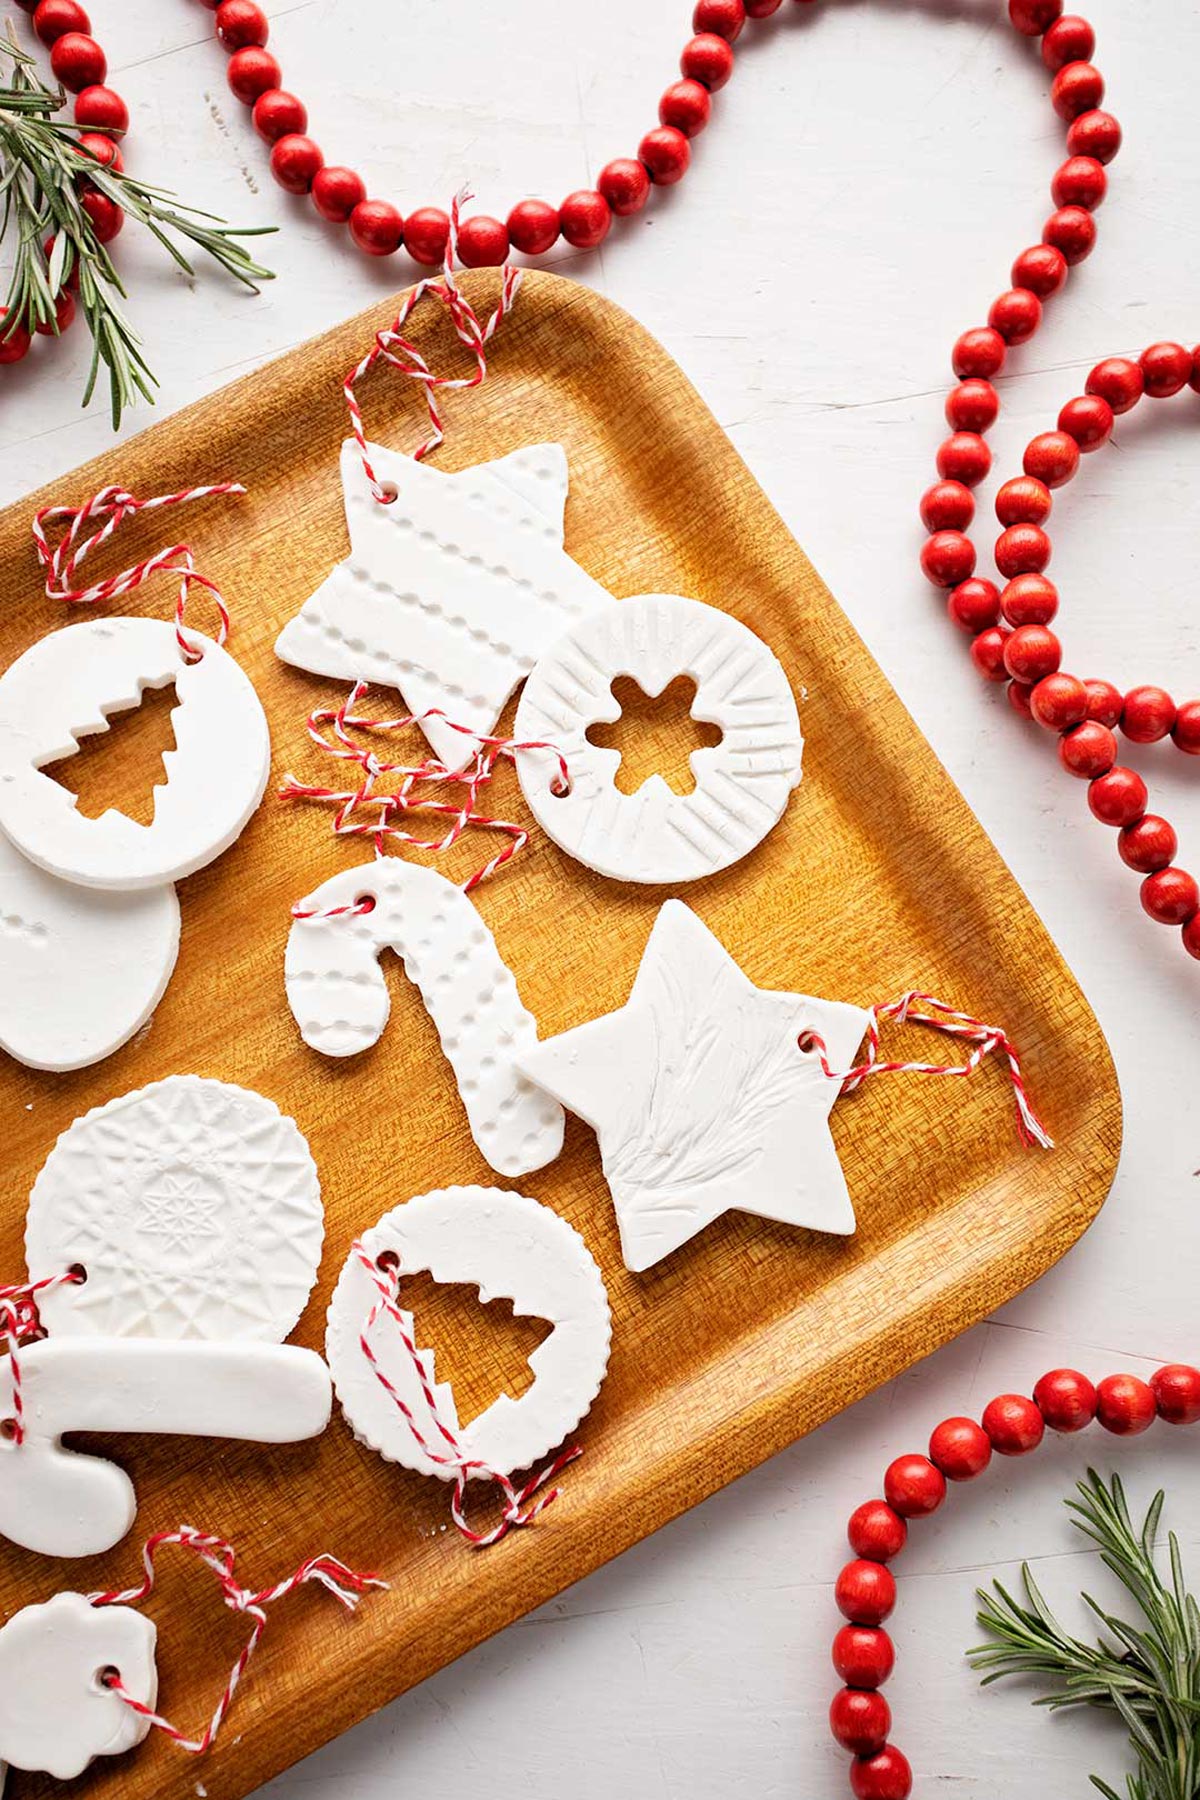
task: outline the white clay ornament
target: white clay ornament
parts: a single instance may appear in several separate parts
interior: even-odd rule
[[[518,706],[514,735],[519,742],[550,743],[554,751],[526,750],[517,757],[521,789],[539,824],[561,849],[604,876],[629,882],[676,884],[705,877],[736,862],[759,844],[778,821],[801,777],[802,739],[795,700],[781,664],[764,642],[731,615],[697,601],[671,595],[635,595],[574,625],[547,650],[530,673]],[[632,677],[651,699],[684,674],[697,684],[692,717],[721,727],[722,741],[691,753],[694,792],[680,796],[657,774],[632,794],[622,794],[614,783],[620,751],[590,744],[586,731],[597,722],[614,722],[622,713],[611,686],[618,677]],[[558,752],[566,761],[570,782],[564,792]]]
[[[96,618],[54,631],[23,653],[0,677],[0,828],[25,856],[52,875],[84,886],[126,891],[163,886],[204,867],[233,843],[262,798],[269,770],[270,745],[265,713],[250,680],[223,647],[191,630],[187,640],[203,653],[194,661],[183,657],[173,624],[148,618]],[[153,822],[143,826],[112,808],[91,820],[78,811],[76,797],[42,770],[77,752],[80,737],[109,729],[108,714],[140,704],[143,692],[174,682],[177,702],[171,717],[177,747],[163,754],[166,782],[155,790]]]
[[[0,1629],[0,1761],[22,1770],[44,1772],[60,1780],[74,1780],[96,1757],[122,1754],[142,1742],[151,1728],[149,1719],[139,1714],[99,1678],[108,1668],[118,1670],[123,1690],[150,1710],[157,1703],[156,1629],[152,1621],[126,1606],[96,1607],[80,1593],[61,1592],[45,1603],[24,1607]]]
[[[59,880],[31,864],[0,832],[0,1048],[26,1066],[64,1072],[97,1063],[128,1041],[152,1014],[173,972],[179,943],[180,911],[174,888],[168,885],[133,894],[106,893]]]
[[[542,443],[451,474],[371,443],[366,449],[380,482],[396,489],[389,505],[376,500],[353,439],[342,446],[341,471],[351,551],[282,631],[274,647],[282,660],[312,673],[396,688],[414,715],[437,709],[469,732],[492,734],[510,696],[551,643],[581,618],[614,605],[612,595],[585,573],[563,549],[567,466],[562,446]],[[422,728],[438,757],[454,771],[473,755],[473,741],[438,718],[422,719]]]
[[[295,918],[288,939],[284,971],[288,1001],[305,1042],[324,1055],[346,1058],[378,1042],[389,1015],[391,997],[377,957],[387,947],[402,957],[406,976],[418,987],[453,1070],[475,1142],[491,1166],[503,1175],[519,1176],[544,1166],[560,1154],[564,1131],[564,1110],[516,1071],[514,1056],[537,1043],[537,1024],[521,1002],[514,977],[500,957],[495,941],[469,896],[435,870],[394,858],[382,858],[334,876],[299,904]],[[367,912],[353,910],[364,898],[374,903]]]
[[[801,1047],[813,1033],[821,1039],[833,1069],[847,1069],[868,1027],[871,1014],[855,1006],[755,987],[700,919],[680,901],[671,900],[657,914],[628,1002],[615,1011],[544,1041],[517,1058],[523,1072],[594,1128],[615,1207],[625,1265],[639,1273],[673,1252],[722,1214],[733,1209],[822,1232],[853,1234],[856,1219],[827,1121],[842,1084],[824,1073],[818,1053]]]
[[[518,1400],[503,1393],[469,1424],[461,1426],[451,1386],[437,1381],[431,1351],[417,1351],[439,1415],[473,1465],[466,1473],[507,1476],[530,1467],[563,1441],[590,1409],[607,1371],[611,1329],[607,1297],[599,1270],[579,1235],[557,1214],[520,1193],[481,1187],[459,1187],[429,1192],[395,1208],[361,1238],[368,1257],[395,1256],[402,1275],[427,1271],[436,1282],[477,1285],[482,1303],[501,1296],[512,1301],[514,1314],[548,1320],[554,1328],[528,1358],[536,1379]],[[449,1482],[458,1478],[460,1464],[427,1455],[361,1348],[364,1324],[378,1295],[372,1277],[353,1250],[341,1273],[329,1307],[326,1354],[340,1404],[355,1436],[388,1460]],[[426,1441],[444,1453],[445,1443],[424,1399],[418,1370],[386,1318],[377,1326],[373,1346],[381,1371],[411,1411]]]

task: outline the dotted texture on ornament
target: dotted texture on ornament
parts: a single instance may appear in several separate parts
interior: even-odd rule
[[[517,758],[521,788],[539,824],[564,851],[606,877],[640,883],[677,883],[705,877],[735,862],[758,845],[778,821],[801,774],[802,739],[795,701],[782,665],[762,640],[728,613],[680,596],[654,594],[633,597],[572,627],[538,663],[527,682],[515,717],[518,742],[551,742],[567,763],[570,790],[562,793],[557,755],[527,750]],[[689,759],[696,787],[680,796],[656,773],[628,796],[615,786],[621,752],[589,743],[587,728],[622,716],[611,686],[619,677],[631,677],[651,699],[685,674],[696,682],[692,717],[721,727],[721,742],[694,751]]]
[[[182,1074],[125,1095],[84,1115],[62,1133],[34,1183],[27,1216],[26,1255],[32,1280],[82,1264],[87,1282],[55,1289],[43,1297],[41,1315],[50,1332],[95,1335],[281,1341],[298,1321],[316,1276],[324,1232],[318,1173],[304,1136],[272,1101],[238,1086]]]
[[[152,1621],[125,1606],[94,1607],[83,1594],[62,1591],[46,1603],[24,1607],[0,1627],[0,1759],[20,1770],[44,1772],[62,1781],[78,1777],[95,1757],[122,1754],[144,1741],[151,1724],[96,1678],[107,1667],[118,1669],[125,1691],[152,1710],[157,1700],[156,1629]]]
[[[375,500],[354,440],[345,440],[340,458],[351,551],[280,634],[275,647],[282,660],[309,672],[349,680],[362,679],[399,690],[410,713],[439,709],[454,723],[476,733],[493,734],[507,700],[546,648],[579,619],[615,602],[563,549],[567,466],[562,446],[541,443],[450,475],[381,446],[367,446],[377,477],[397,489],[390,505]],[[451,769],[462,768],[474,751],[472,740],[434,717],[421,725],[437,756]]]
[[[827,1121],[841,1083],[826,1076],[808,1034],[819,1034],[834,1070],[848,1069],[871,1017],[864,1009],[799,994],[758,989],[694,912],[676,899],[660,908],[626,1005],[544,1042],[518,1058],[522,1070],[597,1131],[604,1173],[614,1199],[625,1266],[640,1272],[674,1251],[724,1212],[734,1209],[817,1231],[845,1234],[855,1231],[855,1216]]]
[[[375,902],[370,912],[295,919],[289,934],[285,962],[287,999],[305,1042],[323,1054],[343,1058],[376,1044],[388,1019],[391,997],[377,957],[387,947],[401,956],[407,977],[418,987],[453,1070],[475,1142],[496,1172],[512,1176],[528,1173],[552,1161],[562,1149],[564,1110],[517,1072],[513,1057],[537,1042],[537,1024],[521,1002],[513,974],[501,960],[494,939],[470,898],[437,871],[392,858],[341,871],[300,903],[302,911],[321,914],[368,897]]]
[[[84,885],[126,891],[172,883],[207,864],[233,843],[262,798],[269,770],[270,746],[266,718],[251,681],[220,646],[196,632],[187,636],[204,653],[192,663],[183,658],[172,623],[142,618],[104,618],[74,624],[49,634],[21,655],[0,677],[0,828],[27,857],[53,875]],[[161,689],[174,682],[177,703],[171,715],[176,747],[162,755],[166,781],[154,790],[154,819],[146,826],[111,808],[92,820],[78,811],[76,796],[41,770],[78,752],[80,737],[110,730],[109,715],[139,705],[146,689]]]
[[[452,1387],[436,1380],[433,1353],[418,1350],[439,1412],[466,1454],[499,1475],[525,1469],[561,1443],[590,1409],[606,1372],[610,1343],[610,1313],[601,1273],[577,1232],[557,1214],[522,1194],[482,1187],[452,1187],[418,1196],[390,1212],[361,1239],[368,1256],[397,1255],[402,1276],[427,1271],[437,1282],[477,1286],[483,1303],[502,1297],[512,1301],[514,1315],[548,1320],[554,1328],[528,1358],[536,1380],[518,1400],[503,1393],[469,1424],[460,1427]],[[329,1308],[325,1351],[339,1402],[356,1437],[386,1459],[449,1482],[457,1468],[434,1462],[424,1453],[360,1347],[365,1320],[379,1293],[353,1251],[343,1268]],[[417,1373],[394,1325],[381,1314],[371,1344],[383,1373],[411,1411],[426,1442],[439,1450],[445,1444],[426,1407]]]
[[[29,1067],[57,1071],[81,1068],[104,1059],[132,1037],[152,1013],[168,984],[177,956],[181,916],[175,890],[169,885],[135,894],[107,893],[64,882],[35,867],[0,833],[0,1048]]]

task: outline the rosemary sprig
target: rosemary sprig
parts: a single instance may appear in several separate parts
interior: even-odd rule
[[[108,371],[114,428],[124,409],[139,395],[152,402],[155,378],[143,355],[141,341],[118,303],[127,296],[107,248],[99,239],[80,197],[80,174],[86,169],[87,182],[148,229],[186,275],[195,273],[177,238],[198,249],[250,289],[273,273],[252,260],[240,239],[263,234],[273,228],[234,229],[216,217],[180,202],[168,192],[106,167],[78,145],[78,130],[54,117],[66,103],[62,88],[52,91],[41,82],[34,60],[14,41],[10,26],[9,41],[0,43],[0,55],[12,64],[7,85],[0,85],[0,240],[15,234],[16,245],[2,336],[19,327],[54,326],[56,299],[68,281],[75,279],[78,306],[93,339],[93,355],[82,404],[90,402],[102,366]],[[52,234],[54,247],[48,257],[43,244]]]
[[[1196,1800],[1200,1793],[1200,1610],[1186,1586],[1177,1539],[1169,1533],[1170,1583],[1161,1578],[1153,1555],[1165,1494],[1156,1494],[1139,1532],[1134,1529],[1119,1476],[1106,1483],[1091,1469],[1077,1490],[1080,1497],[1065,1502],[1076,1526],[1100,1549],[1102,1559],[1136,1603],[1142,1620],[1136,1625],[1110,1614],[1088,1595],[1082,1596],[1107,1635],[1091,1646],[1070,1636],[1055,1619],[1026,1564],[1021,1571],[1024,1605],[996,1582],[993,1594],[980,1590],[978,1620],[993,1640],[968,1652],[973,1668],[986,1671],[984,1685],[1012,1675],[1031,1674],[1054,1684],[1035,1704],[1051,1707],[1091,1706],[1116,1713],[1127,1727],[1138,1767],[1127,1779],[1127,1800]],[[1123,1800],[1109,1784],[1093,1774],[1091,1782],[1107,1800]]]

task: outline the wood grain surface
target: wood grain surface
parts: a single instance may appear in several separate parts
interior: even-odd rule
[[[3,1612],[68,1585],[86,1589],[132,1579],[142,1536],[184,1520],[236,1540],[246,1581],[265,1585],[317,1547],[382,1572],[393,1585],[349,1620],[319,1591],[286,1602],[272,1624],[223,1738],[201,1768],[160,1739],[91,1770],[78,1786],[91,1795],[237,1797],[989,1313],[1057,1259],[1094,1218],[1114,1177],[1121,1113],[1112,1065],[1082,996],[1023,896],[839,609],[677,367],[628,315],[584,288],[538,273],[496,341],[487,385],[451,401],[443,467],[458,467],[546,437],[564,442],[571,462],[566,548],[612,592],[679,591],[731,610],[772,644],[802,701],[806,775],[781,824],[753,856],[685,894],[755,982],[867,1004],[918,985],[1008,1028],[1022,1048],[1033,1097],[1059,1144],[1049,1156],[1021,1149],[999,1068],[962,1083],[884,1078],[836,1107],[832,1123],[860,1220],[854,1239],[832,1239],[731,1215],[643,1277],[624,1272],[592,1133],[571,1120],[562,1158],[518,1185],[571,1219],[601,1263],[613,1302],[614,1346],[609,1378],[580,1434],[587,1450],[542,1524],[479,1556],[447,1529],[446,1492],[357,1447],[339,1416],[318,1443],[277,1449],[145,1438],[111,1446],[135,1478],[142,1507],[133,1535],[108,1556],[72,1566],[2,1549]],[[321,1169],[328,1231],[320,1281],[294,1340],[319,1347],[327,1297],[352,1237],[400,1199],[447,1182],[496,1180],[475,1148],[420,998],[396,978],[392,1022],[377,1048],[345,1064],[320,1059],[302,1045],[283,996],[282,961],[291,901],[360,854],[329,834],[327,815],[274,800],[277,783],[234,849],[180,887],[184,936],[176,975],[148,1030],[99,1068],[55,1078],[5,1063],[1,1072],[9,1176],[0,1268],[21,1270],[24,1199],[57,1134],[89,1106],[173,1072],[195,1072],[259,1088],[299,1121]],[[347,548],[335,456],[346,425],[339,379],[389,313],[379,307],[139,437],[0,517],[0,660],[62,621],[41,591],[27,529],[35,506],[119,480],[138,494],[240,476],[249,495],[173,515],[234,609],[233,650],[256,682],[272,723],[275,774],[316,775],[303,717],[342,690],[277,663],[275,633]],[[604,882],[537,837],[514,866],[480,892],[479,904],[545,1036],[623,1003],[662,892]],[[150,1608],[160,1625],[161,1705],[186,1728],[205,1718],[241,1635],[206,1574],[170,1561]],[[426,1339],[454,1338],[477,1407],[513,1376],[512,1337],[456,1294],[416,1316]],[[412,387],[383,373],[363,390],[369,432],[409,448],[423,427]],[[676,713],[644,718],[636,754],[678,768],[688,741]],[[114,730],[104,773],[123,804],[138,733]],[[162,522],[144,521],[97,568],[115,567],[163,541]],[[415,333],[446,363],[446,324],[430,312]],[[526,816],[511,769],[499,779],[500,811]],[[129,610],[170,610],[167,586],[134,596]],[[444,865],[461,876],[482,858],[477,837]],[[54,1784],[13,1775],[14,1796],[48,1793]],[[490,300],[494,278],[478,275],[470,292]]]

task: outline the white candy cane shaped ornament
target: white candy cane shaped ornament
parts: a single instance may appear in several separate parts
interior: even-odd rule
[[[521,1002],[513,974],[500,957],[495,941],[469,896],[435,870],[391,857],[338,873],[297,905],[286,949],[285,978],[288,1001],[305,1042],[324,1055],[346,1058],[377,1043],[389,1016],[390,995],[377,957],[387,947],[402,957],[406,976],[416,985],[440,1035],[442,1047],[452,1067],[474,1139],[490,1165],[500,1173],[516,1177],[544,1166],[560,1154],[564,1130],[564,1109],[517,1072],[514,1057],[537,1044],[537,1024]]]

